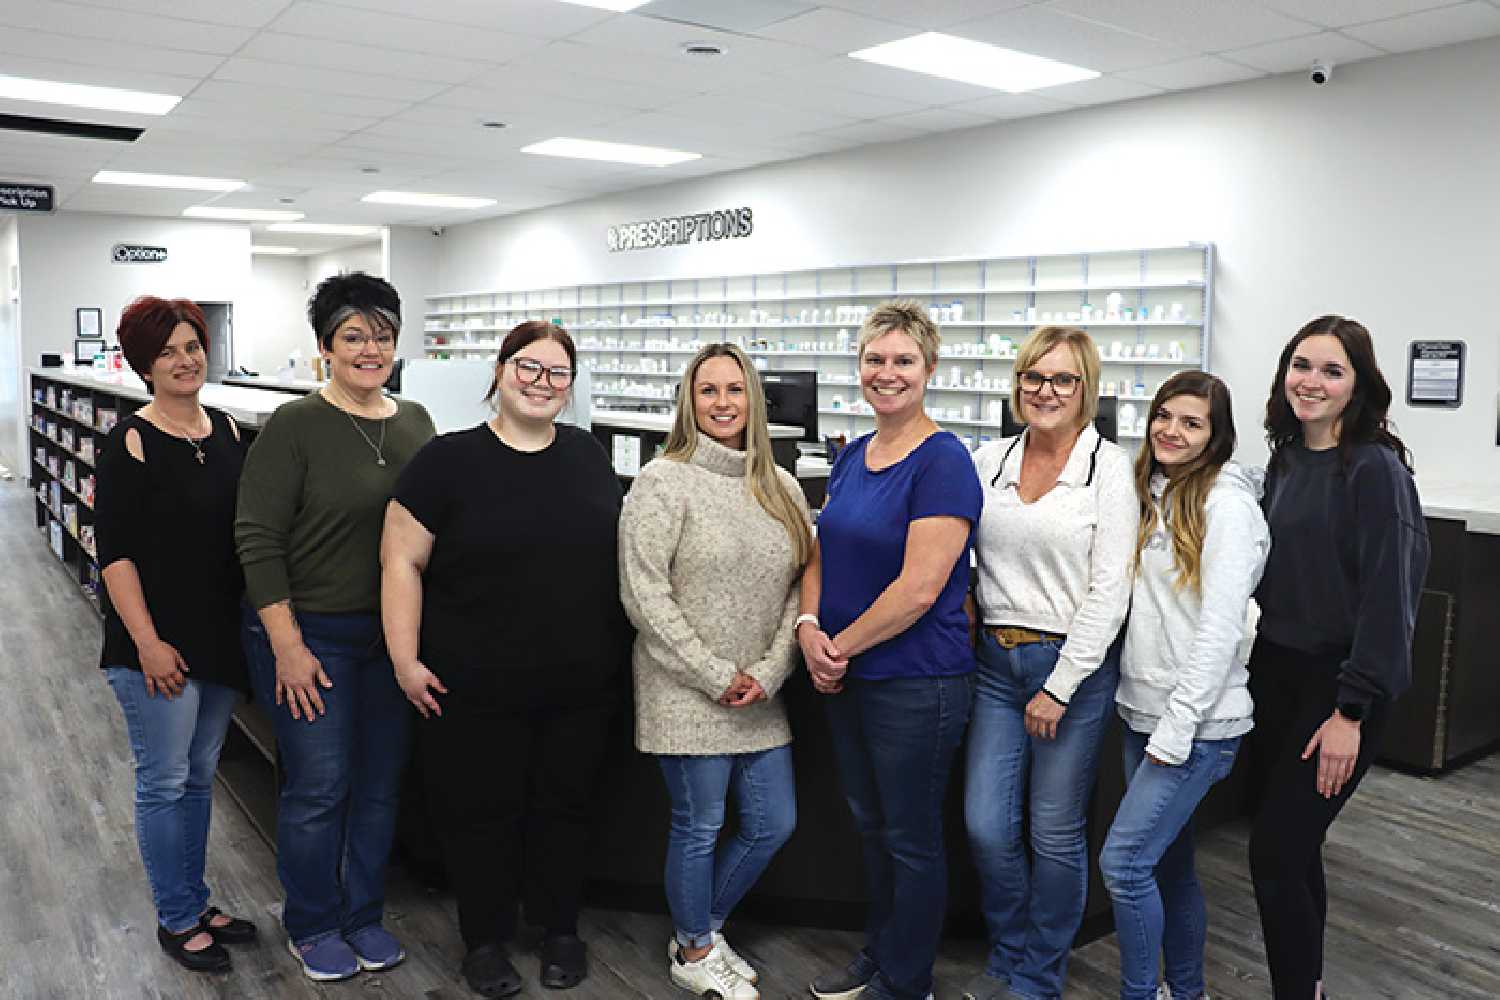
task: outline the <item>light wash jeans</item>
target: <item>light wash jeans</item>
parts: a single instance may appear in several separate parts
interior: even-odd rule
[[[1008,985],[1013,995],[1031,1000],[1057,1000],[1063,992],[1068,956],[1084,914],[1088,874],[1086,815],[1095,781],[1099,751],[1118,685],[1120,644],[1111,647],[1102,664],[1077,688],[1052,740],[1035,739],[1024,731],[1025,706],[1040,690],[1058,660],[1063,641],[1046,641],[1005,649],[986,631],[981,633],[974,715],[968,739],[965,813],[972,854],[979,873],[990,947],[986,974]],[[1031,859],[1021,833],[1029,817]]]
[[[1205,899],[1195,873],[1193,835],[1190,824],[1193,813],[1212,785],[1231,773],[1241,738],[1193,741],[1189,758],[1179,766],[1161,766],[1144,759],[1149,736],[1125,727],[1123,755],[1128,785],[1100,857],[1101,873],[1112,897],[1120,954],[1122,1000],[1151,1000],[1157,994],[1159,960],[1164,953],[1166,980],[1174,1000],[1198,1000],[1204,993]]]
[[[754,885],[777,852],[791,836],[796,824],[795,787],[790,746],[749,753],[698,756],[660,755],[657,759],[673,806],[665,872],[665,888],[678,942],[685,947],[711,947],[713,932],[720,931],[730,913]],[[720,843],[719,835],[725,820],[727,799],[734,795],[739,812],[738,833]]]
[[[204,880],[206,843],[210,826],[213,778],[238,693],[230,687],[189,679],[176,698],[147,694],[142,671],[122,666],[107,667],[106,677],[122,709],[135,764],[135,823],[137,840],[157,912],[158,923],[170,933],[180,933],[196,925],[207,906],[210,894]]]

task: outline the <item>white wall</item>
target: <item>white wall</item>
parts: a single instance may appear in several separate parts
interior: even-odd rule
[[[305,258],[309,293],[323,279],[340,273],[358,271],[384,278],[386,271],[381,242],[374,242],[339,249]]]
[[[22,365],[37,366],[42,352],[59,352],[70,358],[76,329],[75,310],[79,307],[102,308],[105,337],[112,343],[123,306],[143,294],[233,303],[236,327],[241,322],[250,286],[250,233],[248,225],[190,220],[63,212],[54,215],[18,216],[24,312],[21,318]],[[110,251],[117,242],[165,247],[169,255],[164,263],[115,264]]]
[[[306,303],[312,287],[307,284],[308,258],[254,255],[251,264],[251,293],[247,298],[244,314],[236,317],[235,346],[235,363],[264,375],[273,375],[284,366],[292,350],[301,350],[304,360],[316,354],[316,346],[306,318]]]
[[[27,476],[30,450],[26,429],[21,416],[23,409],[20,403],[28,391],[21,373],[19,261],[18,227],[14,216],[0,216],[0,463],[19,476]]]
[[[1219,246],[1211,365],[1235,390],[1242,457],[1264,460],[1259,420],[1279,349],[1303,322],[1323,312],[1338,311],[1365,321],[1376,337],[1380,361],[1398,399],[1405,399],[1405,348],[1410,339],[1452,337],[1468,340],[1469,362],[1464,406],[1456,411],[1392,409],[1425,481],[1493,482],[1500,489],[1500,449],[1494,445],[1500,350],[1494,315],[1495,237],[1500,231],[1500,101],[1500,39],[1342,66],[1330,86],[1315,88],[1298,74],[1090,109],[759,168],[450,229],[439,241],[436,292],[515,288],[651,277],[689,277],[910,258],[1121,248],[1205,239]],[[681,248],[608,254],[603,233],[609,224],[744,205],[755,209],[753,237]],[[393,271],[405,267],[399,242],[392,249]]]
[[[398,343],[398,356],[409,359],[422,358],[424,354],[423,328],[426,296],[450,290],[438,262],[443,237],[434,237],[429,227],[407,226],[390,226],[387,230],[389,265],[388,279],[401,295],[403,307],[403,334]]]

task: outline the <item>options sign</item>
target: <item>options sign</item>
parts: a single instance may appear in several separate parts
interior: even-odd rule
[[[141,245],[125,244],[115,244],[112,249],[112,260],[116,263],[159,263],[167,261],[167,248]]]

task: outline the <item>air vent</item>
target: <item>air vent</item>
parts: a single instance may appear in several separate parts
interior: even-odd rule
[[[28,132],[120,142],[134,142],[144,133],[144,129],[21,115],[0,114],[0,130]]]
[[[724,55],[727,50],[724,46],[709,42],[691,42],[683,45],[680,50],[687,56],[697,58],[714,58]]]

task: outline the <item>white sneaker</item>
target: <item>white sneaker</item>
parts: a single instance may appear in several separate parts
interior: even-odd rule
[[[758,972],[741,956],[731,947],[722,933],[716,931],[712,933],[712,942],[721,949],[725,959],[733,970],[743,979],[752,984],[758,984]],[[682,947],[674,935],[669,940],[667,951],[669,960],[675,961]]]
[[[759,1000],[760,995],[756,987],[742,978],[730,965],[720,944],[716,943],[706,956],[697,961],[682,961],[680,954],[671,961],[669,969],[670,977],[675,985],[696,995],[712,997],[718,1000]]]
[[[1173,1000],[1173,996],[1169,987],[1166,983],[1160,983],[1155,1000]],[[1209,996],[1205,991],[1198,1000],[1210,1000]]]

